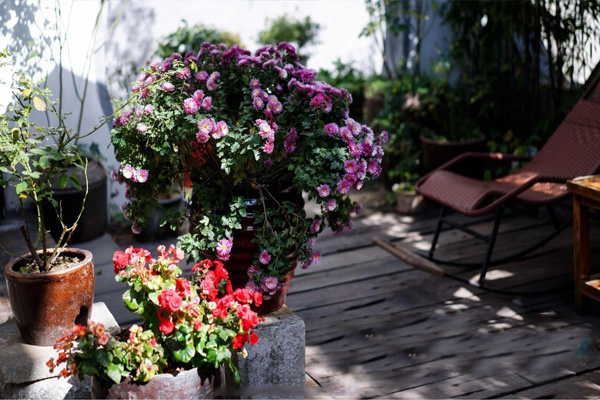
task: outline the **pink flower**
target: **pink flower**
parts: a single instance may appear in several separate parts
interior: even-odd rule
[[[250,84],[250,86],[254,89],[260,88],[260,82],[259,80],[254,78],[255,79],[251,79]]]
[[[208,96],[204,98],[202,102],[202,108],[203,108],[208,111],[211,110],[212,106],[212,97]]]
[[[147,181],[148,177],[148,171],[143,169],[139,169],[141,170],[136,170],[134,173],[134,179],[135,181],[140,183],[144,183]]]
[[[209,79],[216,81],[216,79],[220,77],[220,73],[217,71],[213,72],[210,76]]]
[[[316,264],[319,263],[319,262],[321,258],[321,252],[319,251],[315,251],[311,256],[311,261]]]
[[[176,74],[179,79],[189,79],[191,75],[190,69],[186,68],[181,71],[182,72],[177,72],[177,74]]]
[[[261,97],[254,97],[253,100],[253,105],[256,111],[260,110],[264,107],[264,103]]]
[[[346,172],[349,173],[353,174],[357,172],[357,164],[355,160],[350,160],[345,162],[344,167]]]
[[[211,91],[213,91],[215,90],[217,86],[215,81],[212,79],[208,79],[206,83],[207,89]]]
[[[250,281],[246,284],[245,288],[249,291],[252,292],[256,292],[258,289],[257,285],[254,282]]]
[[[199,131],[208,135],[208,134],[212,133],[215,128],[215,124],[213,119],[205,118],[198,122],[198,125]]]
[[[339,131],[339,127],[334,123],[330,123],[326,125],[325,124],[324,129],[330,137],[332,137],[336,135]]]
[[[216,124],[212,137],[216,139],[219,139],[223,137],[228,134],[228,127],[225,121],[221,121]]]
[[[134,169],[132,166],[128,165],[122,169],[123,178],[130,179],[133,177],[134,173]]]
[[[312,234],[313,234],[317,233],[320,229],[320,221],[319,219],[315,219],[311,225],[311,227],[310,229]]]
[[[324,184],[319,186],[318,185],[317,190],[318,192],[320,197],[324,198],[328,196],[330,193],[330,188],[328,185]]]
[[[331,199],[326,203],[325,208],[330,212],[335,210],[337,206],[337,202],[336,199]]]
[[[207,132],[199,131],[196,135],[197,141],[200,143],[206,143],[209,139],[210,137],[208,133]]]
[[[164,82],[161,84],[161,88],[166,92],[170,92],[174,90],[174,85],[169,82]]]
[[[153,112],[155,108],[152,104],[149,104],[144,107],[144,114],[148,115],[149,114]]]
[[[271,154],[274,148],[274,142],[272,141],[267,141],[263,146],[262,151],[267,154]]]
[[[277,278],[273,277],[268,277],[263,279],[261,283],[261,287],[264,291],[269,292],[271,292],[276,290],[278,285],[278,281]]]
[[[204,92],[201,90],[196,90],[193,95],[193,97],[198,105],[200,106],[202,102],[203,96],[204,98]]]
[[[184,101],[184,102],[183,106],[184,110],[187,114],[193,114],[197,112],[198,110],[198,105],[195,100],[194,98],[189,98]]]
[[[264,265],[266,265],[270,263],[271,257],[266,250],[263,250],[259,257],[259,261]]]
[[[337,190],[342,194],[347,194],[353,183],[344,179],[337,184]]]
[[[229,254],[231,250],[232,246],[232,239],[230,238],[228,239],[223,239],[218,242],[217,245],[216,249],[217,253],[217,258],[222,261],[228,261],[229,259]]]
[[[143,134],[145,134],[147,131],[147,126],[143,123],[138,123],[136,127],[138,133]]]
[[[294,151],[296,147],[296,143],[297,135],[296,130],[295,128],[291,128],[284,142],[284,148],[285,152],[284,157],[286,158],[290,156]]]
[[[140,234],[142,232],[142,228],[136,223],[138,222],[133,222],[131,229],[134,234]]]

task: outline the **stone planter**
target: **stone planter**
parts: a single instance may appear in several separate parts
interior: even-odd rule
[[[45,346],[53,345],[57,339],[61,337],[65,330],[69,329],[75,324],[87,324],[92,306],[94,295],[94,267],[92,254],[86,250],[67,248],[62,254],[80,258],[78,263],[63,270],[40,273],[21,273],[19,270],[27,256],[22,256],[9,262],[5,268],[5,276],[11,308],[23,340],[29,344]]]
[[[129,378],[119,384],[108,384],[100,381],[94,377],[92,380],[92,390],[93,398],[122,399],[214,399],[214,389],[215,375],[205,376],[200,374],[196,368],[172,374],[159,374],[155,376],[148,382],[141,384],[135,383]]]
[[[412,215],[416,214],[420,212],[424,209],[424,199],[422,195],[418,194],[414,191],[401,190],[397,190],[393,193],[395,194],[396,202],[395,211],[403,215]]]

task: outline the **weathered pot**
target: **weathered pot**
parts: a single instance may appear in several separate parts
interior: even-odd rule
[[[159,198],[158,201],[160,205],[159,207],[152,210],[152,217],[148,220],[146,225],[140,234],[135,235],[136,239],[143,242],[154,241],[167,237],[175,235],[175,232],[171,230],[168,226],[160,226],[161,221],[169,209],[174,209],[181,210],[183,206],[183,200],[181,195],[174,193],[168,198]]]
[[[88,160],[88,192],[85,207],[77,226],[69,240],[70,244],[90,241],[102,235],[106,232],[108,220],[107,215],[108,206],[107,197],[107,174],[105,169],[98,160]],[[58,177],[54,178],[53,187],[54,191],[53,198],[62,205],[62,219],[67,226],[71,226],[76,221],[82,206],[85,195],[85,180],[83,174],[74,167],[68,167],[67,172],[68,177],[74,172],[78,177],[82,186],[81,191],[70,184],[62,190],[58,185]],[[57,241],[63,229],[52,205],[47,201],[43,201],[45,225],[54,239]]]
[[[396,205],[395,209],[399,214],[406,215],[413,215],[419,213],[424,207],[424,199],[422,195],[418,194],[414,191],[402,190],[397,190],[395,193],[396,201]]]
[[[481,135],[477,138],[472,140],[457,142],[450,141],[444,142],[433,140],[420,135],[422,149],[422,160],[423,172],[427,173],[456,157],[466,152],[482,152],[486,150],[485,136]],[[464,163],[459,166],[460,170],[455,171],[470,176],[473,172],[473,167]]]
[[[93,398],[121,399],[214,399],[214,382],[215,378],[214,374],[209,376],[201,376],[196,368],[173,374],[159,374],[155,376],[148,382],[141,384],[133,383],[129,377],[119,384],[108,384],[101,382],[95,377],[92,378],[92,392]]]
[[[81,324],[86,325],[90,315],[94,297],[94,267],[92,253],[86,250],[71,248],[67,248],[61,254],[80,258],[79,262],[63,270],[40,273],[20,273],[19,270],[28,255],[17,258],[8,263],[5,268],[5,276],[11,308],[23,340],[29,344],[45,346],[53,345],[58,338],[75,324]]]

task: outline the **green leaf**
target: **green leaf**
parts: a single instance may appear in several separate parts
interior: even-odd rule
[[[42,156],[39,161],[40,167],[43,168],[48,168],[50,165],[50,158],[47,156]]]
[[[111,363],[113,359],[113,355],[105,350],[98,350],[96,353],[96,359],[100,365],[104,367],[108,367],[110,363]]]
[[[64,174],[59,177],[58,184],[60,188],[65,188],[67,185],[69,180],[67,176],[67,175],[64,175]]]
[[[121,378],[122,366],[117,364],[110,364],[107,369],[107,373],[108,377],[116,383],[120,383]]]
[[[173,350],[173,355],[176,360],[185,363],[189,362],[195,354],[195,349],[192,343],[187,343],[184,347],[178,350]]]
[[[71,175],[70,180],[71,184],[78,190],[82,190],[82,187],[79,178],[75,173],[74,170]]]
[[[20,194],[24,192],[28,189],[28,186],[26,182],[21,182],[17,184],[16,189],[17,194]]]

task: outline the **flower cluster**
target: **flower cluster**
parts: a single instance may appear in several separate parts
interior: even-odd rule
[[[117,383],[127,376],[138,382],[146,382],[158,373],[168,372],[174,367],[218,368],[221,363],[227,363],[237,377],[237,371],[231,360],[232,350],[240,350],[244,356],[248,353],[243,348],[245,343],[257,344],[258,338],[254,330],[259,321],[257,314],[251,308],[252,304],[259,306],[262,302],[262,294],[241,288],[233,290],[226,270],[220,261],[204,260],[194,265],[192,271],[194,275],[191,280],[181,277],[182,272],[178,265],[185,257],[182,250],[172,245],[168,248],[159,245],[156,260],[148,250],[130,247],[124,251],[116,251],[113,256],[114,270],[118,281],[126,282],[129,288],[122,297],[128,309],[142,316],[144,321],[143,328],[136,325],[130,327],[127,340],[119,340],[108,333],[101,324],[92,322],[86,327],[77,325],[55,344],[55,348],[59,350],[58,360],[51,359],[47,365],[52,370],[63,362],[67,366],[59,372],[61,377],[71,376],[97,375],[102,379],[109,379]]]
[[[189,212],[171,218],[190,218],[192,231],[180,239],[179,245],[190,255],[211,254],[226,263],[236,245],[236,233],[248,212],[250,191],[264,205],[253,209],[256,251],[253,266],[248,272],[249,286],[269,296],[290,268],[290,254],[304,267],[319,261],[321,254],[313,250],[316,237],[327,226],[337,233],[352,229],[351,217],[360,210],[360,205],[349,198],[350,189],[360,190],[366,180],[378,178],[387,134],[377,135],[369,128],[348,117],[349,92],[315,80],[316,72],[299,65],[295,49],[289,44],[263,47],[252,53],[238,46],[231,47],[203,43],[198,53],[174,54],[165,60],[151,64],[133,87],[133,106],[115,121],[112,138],[117,158],[125,165],[148,171],[146,182],[128,181],[128,203],[122,208],[137,230],[151,217],[149,211],[159,195],[178,187],[188,194]],[[272,187],[283,182],[321,204],[321,214],[307,219],[300,201],[282,199]],[[125,166],[116,172],[116,179],[125,179]]]

